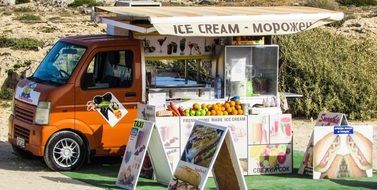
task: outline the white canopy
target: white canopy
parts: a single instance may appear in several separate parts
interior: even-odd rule
[[[271,35],[292,34],[343,19],[344,13],[317,8],[307,7],[288,7],[283,7],[96,7],[96,12],[103,12],[114,13],[118,16],[114,18],[97,17],[97,21],[122,28],[143,33],[147,33],[155,31],[163,35],[190,36],[248,36]],[[142,26],[135,24],[130,24],[134,20],[147,20],[151,24]]]

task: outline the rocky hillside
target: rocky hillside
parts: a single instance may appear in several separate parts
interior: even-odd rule
[[[0,7],[0,61],[1,65],[0,70],[0,84],[3,84],[1,88],[8,87],[12,87],[14,81],[18,79],[20,75],[30,75],[47,52],[58,39],[66,36],[104,33],[104,26],[98,25],[90,20],[90,14],[84,14],[83,9],[63,8],[46,5],[42,5],[37,3],[27,3],[9,7]],[[18,47],[7,46],[6,41],[24,38],[20,43],[25,44]],[[28,40],[33,38],[35,41]]]
[[[1,65],[0,70],[0,84],[2,84],[2,89],[7,88],[12,88],[21,75],[27,76],[31,74],[46,53],[58,39],[65,36],[103,33],[105,26],[96,24],[90,20],[90,9],[83,7],[75,8],[67,7],[64,0],[55,0],[47,2],[56,2],[54,3],[40,3],[45,1],[43,1],[20,4],[12,6],[0,6],[0,61]],[[371,36],[377,36],[377,7],[354,8],[343,9],[348,14],[344,22],[336,23],[336,27],[330,29],[339,34],[351,36],[349,38],[355,38]],[[246,2],[239,2],[239,4],[229,3],[208,0],[206,1],[195,1],[195,3],[210,4],[217,2],[221,5],[244,5]],[[188,3],[192,4],[194,1],[175,0],[163,4],[185,5]],[[279,1],[291,5],[301,5],[302,1]],[[102,1],[112,5],[115,1]],[[256,2],[255,5],[260,5]]]

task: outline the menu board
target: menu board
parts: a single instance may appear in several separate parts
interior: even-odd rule
[[[324,112],[320,112],[318,116],[315,126],[325,126],[344,125],[348,125],[348,122],[346,117],[345,114],[341,113]],[[300,165],[300,167],[298,171],[298,174],[302,174],[313,175],[313,142],[314,130],[312,133],[305,152],[303,160]]]
[[[317,126],[314,128],[313,147],[313,179],[328,178],[366,177],[371,177],[373,173],[372,162],[373,136],[373,126],[338,126],[328,127]]]
[[[117,186],[126,189],[135,189],[136,185],[140,172],[144,159],[151,135],[152,130],[154,123],[146,121],[138,120],[134,120],[133,126],[131,130],[131,134],[124,154],[120,170],[119,171],[116,183]]]
[[[243,172],[247,175],[247,140],[248,142],[247,133],[247,116],[218,116],[214,117],[181,117],[181,138],[182,138],[181,142],[187,142],[188,139],[194,124],[195,119],[211,123],[228,127],[231,134],[233,138],[234,143],[237,148],[236,149],[237,156],[239,157]],[[184,144],[182,143],[182,147]]]
[[[183,152],[177,167],[175,170],[173,178],[169,185],[168,189],[172,190],[181,189],[204,189],[205,184],[212,167],[214,163],[221,146],[223,142],[228,129],[227,127],[215,126],[208,123],[204,124],[200,122],[196,122],[193,128]]]

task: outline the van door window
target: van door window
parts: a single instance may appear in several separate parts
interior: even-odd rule
[[[96,54],[87,68],[85,72],[81,81],[81,85],[83,89],[87,89],[114,88],[124,88],[131,87],[133,82],[133,52],[129,50],[125,50],[121,51],[115,51],[101,52]]]

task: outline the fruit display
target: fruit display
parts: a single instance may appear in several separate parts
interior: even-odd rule
[[[203,103],[204,104],[194,103],[191,108],[184,109],[183,114],[185,116],[213,116],[234,115],[243,115],[243,109],[240,101],[239,100],[237,101],[227,101],[223,103],[218,102],[213,104],[209,104]]]

